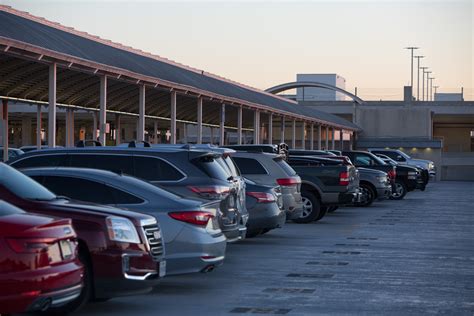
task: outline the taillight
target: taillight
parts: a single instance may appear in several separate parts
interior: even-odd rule
[[[261,192],[246,192],[246,195],[250,196],[256,199],[257,199],[257,203],[268,203],[275,202],[276,200],[274,195],[269,193]]]
[[[393,180],[394,179],[396,178],[396,171],[394,170],[390,170],[389,172],[388,170],[388,174],[387,172],[389,178]]]
[[[288,178],[281,178],[276,180],[277,183],[281,186],[291,186],[300,184],[300,182],[299,178],[295,177],[292,177]]]
[[[17,253],[36,253],[47,252],[50,246],[54,245],[56,240],[54,239],[48,239],[44,238],[36,239],[26,239],[22,238],[16,239],[9,238],[7,240],[9,245],[11,249]]]
[[[230,192],[230,188],[226,186],[220,186],[216,185],[214,186],[206,186],[202,187],[192,186],[188,187],[191,191],[207,199],[213,199],[217,200],[224,199],[228,196]]]
[[[348,171],[342,171],[344,172],[340,172],[339,177],[339,185],[344,186],[345,186],[349,185],[350,181],[349,182],[350,178],[349,173]]]
[[[215,216],[214,215],[210,213],[201,211],[190,211],[186,212],[172,212],[168,213],[169,216],[174,219],[180,221],[200,226],[206,226],[210,219],[211,219]]]
[[[77,255],[77,241],[67,239],[59,240],[52,238],[9,238],[7,241],[11,249],[17,253],[35,254],[36,256],[35,263],[37,268],[46,266],[63,261],[74,259]]]

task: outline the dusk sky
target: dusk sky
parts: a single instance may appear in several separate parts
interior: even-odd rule
[[[420,46],[418,54],[425,55],[422,64],[431,68],[440,92],[457,92],[464,86],[466,100],[474,100],[473,55],[474,6],[472,1],[239,1],[171,1],[42,1],[0,0],[2,3],[89,33],[146,51],[262,89],[285,82],[294,81],[297,73],[336,73],[346,78],[348,91],[353,91],[356,85],[359,90],[359,95],[366,99],[402,99],[403,85],[409,85],[410,75],[409,51],[402,49],[407,46]]]

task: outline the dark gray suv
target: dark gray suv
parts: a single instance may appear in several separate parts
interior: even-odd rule
[[[150,182],[174,193],[189,198],[204,200],[221,200],[220,207],[219,222],[221,229],[230,243],[244,238],[247,229],[242,225],[241,215],[238,208],[238,185],[230,179],[228,174],[217,161],[221,156],[217,153],[204,150],[183,148],[135,147],[99,147],[49,149],[29,152],[8,163],[16,168],[26,168],[48,166],[52,167],[56,166],[90,168],[106,170],[127,174]]]

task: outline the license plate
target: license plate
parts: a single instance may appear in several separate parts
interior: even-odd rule
[[[159,263],[159,277],[164,277],[166,274],[166,261],[164,260]]]
[[[71,245],[71,243],[67,240],[61,240],[60,243],[60,247],[63,259],[68,259],[72,256],[73,252]]]

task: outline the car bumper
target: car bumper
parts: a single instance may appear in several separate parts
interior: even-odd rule
[[[378,187],[376,188],[377,192],[377,200],[384,200],[389,199],[392,193],[392,186],[390,185],[386,185],[388,186]]]
[[[286,215],[285,211],[280,209],[276,203],[258,203],[253,207],[249,209],[250,215],[250,219],[247,224],[248,230],[261,229],[271,229],[281,227],[283,226],[286,220]]]
[[[227,240],[223,233],[219,231],[210,232],[204,228],[186,225],[183,229],[173,241],[165,244],[166,248],[167,275],[172,275],[201,272],[213,268],[222,264],[225,256]]]
[[[360,196],[359,190],[354,192],[351,192],[339,193],[338,199],[338,203],[336,204],[343,205],[350,204],[352,203],[360,200],[359,196]]]
[[[55,307],[63,305],[75,299],[80,295],[82,288],[83,267],[73,262],[45,269],[37,270],[25,271],[0,275],[0,313],[17,313],[41,310],[45,305],[50,305]],[[7,292],[7,289],[12,289],[11,294]]]
[[[158,284],[160,277],[164,276],[166,272],[166,260],[155,261],[146,251],[123,251],[111,249],[100,253],[93,256],[93,261],[95,285],[95,295],[99,298],[109,298],[113,297],[140,294],[149,292],[154,286]]]
[[[286,219],[290,220],[292,219],[296,219],[301,217],[303,210],[303,204],[302,200],[301,193],[294,191],[287,192],[286,193],[284,189],[282,189],[282,195],[283,207],[286,213]]]

